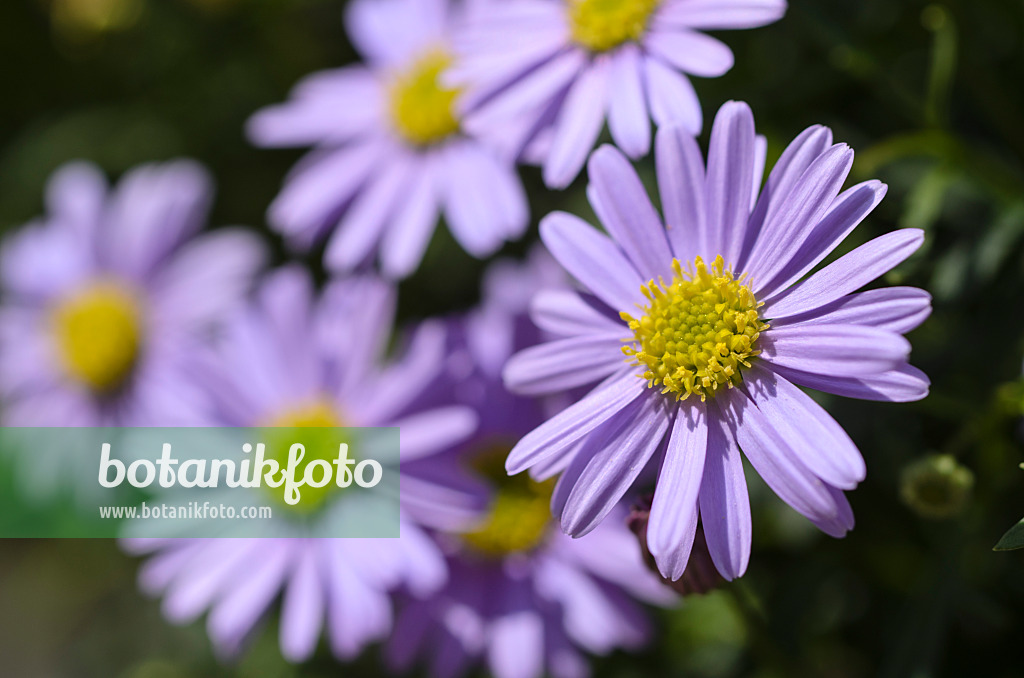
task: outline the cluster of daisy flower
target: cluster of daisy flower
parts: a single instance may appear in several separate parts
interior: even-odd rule
[[[255,113],[247,133],[260,147],[311,146],[269,208],[268,221],[297,253],[322,245],[330,280],[321,290],[297,264],[268,272],[261,240],[250,231],[224,228],[199,234],[212,193],[210,180],[198,165],[182,161],[137,168],[112,188],[90,164],[66,165],[49,181],[46,216],[6,241],[0,253],[0,396],[5,426],[395,426],[401,430],[401,539],[330,539],[345,498],[325,494],[300,522],[282,507],[267,538],[187,540],[126,539],[124,549],[147,557],[139,579],[175,623],[204,615],[216,649],[237,654],[268,612],[280,606],[280,650],[292,661],[308,659],[325,635],[330,651],[343,660],[382,640],[388,665],[399,671],[424,662],[436,676],[457,676],[483,661],[498,678],[586,675],[586,655],[640,647],[652,634],[644,604],[673,605],[677,591],[744,575],[751,556],[752,519],[743,458],[776,494],[828,535],[841,537],[854,526],[846,493],[866,477],[865,462],[852,439],[803,388],[854,398],[901,403],[925,397],[929,380],[909,363],[908,334],[930,314],[930,295],[908,286],[861,290],[901,263],[922,244],[922,232],[906,228],[870,241],[818,268],[886,194],[878,180],[845,188],[854,152],[818,125],[798,135],[764,178],[766,149],[748,105],[730,101],[716,113],[706,157],[696,139],[704,122],[690,77],[720,77],[733,65],[731,50],[701,30],[755,28],[782,18],[785,0],[356,0],[347,7],[346,27],[365,64],[315,74],[298,84],[288,101]],[[480,306],[458,316],[421,321],[393,343],[394,281],[414,273],[440,220],[468,253],[483,259],[526,232],[531,213],[515,166],[538,164],[550,189],[566,188],[587,167],[587,195],[603,230],[561,211],[542,217],[539,245],[524,262],[494,261],[485,279]],[[631,163],[653,148],[659,211]],[[628,522],[629,507],[652,487],[654,497]],[[594,148],[606,127],[614,144]]]

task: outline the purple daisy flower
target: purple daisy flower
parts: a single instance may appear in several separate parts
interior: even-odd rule
[[[906,228],[872,240],[807,276],[873,209],[885,194],[885,185],[871,180],[840,192],[854,159],[846,144],[832,144],[831,130],[818,126],[807,129],[784,151],[757,198],[761,172],[752,113],[745,103],[724,104],[714,123],[706,167],[696,140],[681,128],[663,128],[657,136],[656,166],[665,220],[655,210],[630,162],[612,146],[599,149],[589,161],[589,197],[609,236],[573,216],[559,212],[544,219],[540,233],[550,252],[590,293],[542,293],[535,300],[534,321],[561,338],[518,354],[509,362],[504,375],[510,387],[527,394],[566,390],[604,379],[590,394],[522,439],[506,461],[513,475],[531,467],[565,468],[555,491],[554,509],[567,534],[583,536],[602,521],[649,463],[660,468],[646,538],[664,576],[677,580],[684,572],[699,518],[715,565],[728,580],[744,574],[750,554],[751,518],[740,452],[779,497],[831,536],[843,536],[853,525],[853,516],[843,491],[853,489],[865,476],[865,461],[841,427],[798,386],[856,398],[900,402],[924,398],[930,385],[926,376],[907,362],[911,346],[902,335],[918,326],[930,313],[930,295],[919,289],[899,287],[856,292],[908,258],[923,242],[923,232]]]
[[[140,167],[127,174],[111,192],[98,168],[84,163],[68,164],[52,176],[46,193],[47,215],[7,239],[0,253],[0,397],[3,401],[3,424],[12,426],[193,425],[203,422],[201,396],[185,377],[182,367],[218,319],[243,296],[264,260],[264,250],[257,237],[237,229],[224,229],[195,237],[204,222],[213,190],[207,173],[193,162],[181,161]]]
[[[452,322],[450,368],[454,399],[474,406],[482,424],[475,435],[462,446],[461,458],[494,481],[495,487],[488,514],[467,532],[438,534],[437,539],[446,551],[450,575],[447,585],[427,598],[409,598],[401,608],[387,651],[391,666],[404,671],[422,659],[439,678],[462,675],[482,661],[496,678],[533,678],[548,674],[566,678],[588,673],[583,651],[602,655],[618,648],[637,649],[650,638],[649,619],[635,599],[661,604],[671,603],[676,598],[644,564],[636,540],[626,527],[624,509],[581,541],[570,539],[559,531],[550,514],[551,483],[537,483],[525,477],[508,478],[500,465],[512,443],[550,415],[552,403],[511,395],[501,384],[500,367],[514,351],[534,343],[541,335],[527,318],[526,290],[565,289],[566,279],[546,254],[538,251],[524,266],[498,261],[487,276],[484,304],[464,320]]]
[[[481,4],[457,38],[458,61],[445,80],[465,88],[468,94],[461,103],[468,114],[466,125],[471,131],[488,132],[500,128],[505,151],[543,165],[545,183],[552,188],[566,188],[578,175],[607,121],[613,140],[626,154],[635,159],[648,154],[651,140],[650,118],[660,126],[677,124],[696,136],[703,126],[700,103],[687,75],[718,78],[733,66],[733,54],[725,44],[698,31],[712,29],[747,29],[769,24],[784,16],[786,0],[514,0]]]
[[[259,111],[249,123],[249,135],[256,145],[271,147],[314,145],[316,149],[297,166],[269,210],[269,220],[294,246],[307,247],[334,229],[325,253],[326,265],[334,271],[350,271],[379,251],[382,269],[389,278],[405,277],[417,268],[440,216],[444,216],[453,235],[466,251],[480,259],[494,253],[505,241],[520,238],[528,224],[528,206],[513,163],[502,159],[489,146],[466,134],[454,104],[459,92],[443,85],[438,77],[452,61],[450,30],[457,12],[449,0],[356,0],[347,9],[347,26],[353,42],[368,63],[314,74],[297,85],[289,102]]]
[[[278,504],[267,532],[283,538],[252,539],[126,540],[126,548],[137,553],[157,552],[140,573],[141,587],[152,594],[164,594],[164,613],[174,622],[190,621],[209,609],[208,631],[220,653],[234,655],[283,591],[280,643],[285,657],[297,662],[311,657],[325,623],[330,646],[340,658],[351,658],[367,644],[385,637],[391,628],[390,590],[400,586],[420,596],[443,584],[447,572],[441,554],[419,525],[457,530],[476,518],[483,503],[482,488],[452,462],[435,456],[470,435],[477,424],[472,410],[459,406],[425,408],[418,404],[425,389],[435,382],[444,359],[445,337],[443,326],[426,324],[415,333],[402,357],[383,365],[381,361],[390,333],[394,302],[393,290],[375,279],[362,278],[333,282],[316,301],[310,276],[298,268],[288,268],[265,280],[252,306],[238,313],[228,324],[203,380],[213,396],[215,421],[224,426],[398,426],[401,430],[401,539],[326,539],[345,509],[345,493],[316,495],[312,509]]]

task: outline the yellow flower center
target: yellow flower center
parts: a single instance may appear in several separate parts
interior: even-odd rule
[[[122,385],[131,372],[140,352],[142,329],[142,313],[134,293],[119,284],[111,281],[97,281],[58,303],[51,314],[51,327],[56,343],[59,360],[68,375],[99,393],[107,393]]]
[[[607,51],[627,42],[640,40],[645,34],[652,14],[661,5],[661,0],[569,0],[569,18],[572,38],[578,44],[594,52]]]
[[[325,461],[331,464],[337,459],[340,445],[344,443],[349,443],[349,458],[352,459],[352,441],[338,430],[344,426],[343,419],[327,399],[318,399],[281,412],[270,421],[265,435],[267,458],[277,461],[283,469],[287,465],[290,447],[296,443],[303,444],[305,455],[295,468],[295,480],[302,479],[307,466],[314,461]],[[287,510],[305,514],[313,513],[324,505],[329,497],[340,491],[334,479],[323,487],[302,486],[300,502],[293,505],[286,503],[280,488],[266,488],[279,505]],[[320,481],[319,472],[314,470],[313,479]]]
[[[547,535],[552,523],[550,503],[555,480],[539,483],[532,480],[525,474],[508,477],[504,469],[504,460],[512,446],[497,446],[477,458],[481,463],[477,464],[478,469],[498,487],[486,515],[475,529],[461,536],[464,543],[480,555],[491,558],[502,558],[513,554],[529,552],[541,545]]]
[[[620,314],[635,335],[622,350],[636,364],[644,368],[643,376],[651,387],[660,386],[664,394],[673,393],[678,401],[695,394],[703,401],[723,387],[731,388],[741,382],[741,369],[750,366],[750,359],[760,352],[755,348],[760,333],[769,327],[758,316],[759,304],[743,278],[735,279],[731,270],[725,269],[722,257],[717,256],[710,271],[699,256],[695,261],[695,273],[684,272],[678,260],[673,261],[674,277],[670,283],[652,281],[641,288],[649,302],[639,320],[626,313]]]
[[[412,145],[427,146],[440,142],[459,130],[459,121],[455,112],[455,101],[460,92],[456,89],[448,89],[442,86],[440,75],[451,65],[452,57],[444,51],[436,50],[428,53],[417,61],[407,70],[395,78],[390,87],[390,112],[393,125],[400,136]]]

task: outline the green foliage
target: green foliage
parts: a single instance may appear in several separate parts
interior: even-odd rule
[[[1024,519],[1023,519],[1007,531],[999,541],[994,548],[995,551],[1006,551],[1024,548]]]

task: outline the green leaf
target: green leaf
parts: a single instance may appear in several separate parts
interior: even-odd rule
[[[1006,551],[1024,548],[1024,518],[1005,533],[994,548],[995,551]]]

